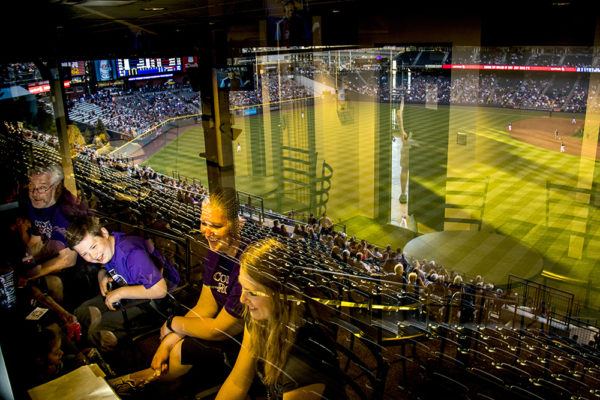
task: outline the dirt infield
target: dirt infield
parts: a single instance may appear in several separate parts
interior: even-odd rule
[[[561,143],[565,143],[565,153],[578,156],[581,155],[582,138],[571,136],[584,126],[584,120],[577,120],[574,125],[570,119],[566,118],[541,117],[517,121],[512,124],[512,130],[509,132],[507,126],[506,130],[511,136],[521,141],[543,148],[559,152],[561,148]],[[599,142],[595,158],[600,159],[600,144]],[[560,139],[555,138],[555,131],[558,129]]]

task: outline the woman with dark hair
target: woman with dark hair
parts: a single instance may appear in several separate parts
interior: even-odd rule
[[[327,312],[311,299],[314,294],[308,293],[309,287],[296,277],[292,260],[284,245],[270,238],[250,245],[241,257],[239,281],[242,287],[241,301],[245,306],[245,331],[241,349],[232,371],[220,390],[217,399],[244,399],[256,374],[267,388],[270,398],[300,399],[339,398],[339,373],[331,334],[324,329],[324,324],[320,322]]]

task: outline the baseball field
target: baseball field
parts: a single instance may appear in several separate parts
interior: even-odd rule
[[[450,202],[447,193],[449,177],[461,177],[487,180],[487,191],[482,194],[484,203],[481,229],[512,237],[543,255],[543,270],[530,270],[528,265],[517,265],[507,272],[544,282],[576,294],[579,301],[595,305],[600,287],[600,274],[597,267],[600,251],[600,214],[594,190],[600,178],[598,160],[582,156],[582,115],[477,107],[456,106],[432,108],[407,105],[404,111],[404,128],[410,135],[408,202],[405,206],[399,205],[398,194],[400,164],[398,157],[399,134],[391,122],[397,105],[363,102],[347,103],[340,114],[340,105],[333,100],[316,99],[314,103],[289,104],[280,110],[235,119],[235,127],[243,130],[233,145],[237,189],[262,196],[279,188],[279,196],[291,198],[288,203],[265,197],[266,209],[283,204],[281,212],[290,211],[285,205],[306,203],[306,192],[281,180],[283,170],[292,170],[299,182],[304,174],[281,161],[282,147],[300,149],[316,158],[315,179],[319,178],[324,160],[332,169],[327,212],[335,220],[346,224],[348,233],[377,244],[403,246],[415,235],[444,230],[444,204]],[[196,125],[183,131],[143,163],[170,176],[174,170],[181,175],[206,181],[206,162],[197,155],[204,150],[204,135],[200,126]],[[409,217],[405,228],[396,227],[403,213]],[[460,190],[472,191],[467,181]],[[480,273],[485,276],[486,266],[480,265]],[[261,165],[259,176],[255,174],[257,164]]]

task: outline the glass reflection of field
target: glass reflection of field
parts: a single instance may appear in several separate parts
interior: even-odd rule
[[[565,290],[575,290],[568,282],[575,280],[584,286],[590,279],[593,287],[600,284],[595,267],[597,256],[600,252],[600,214],[596,204],[574,213],[587,219],[587,228],[576,237],[583,245],[574,244],[572,231],[582,231],[568,214],[573,214],[572,206],[559,201],[552,203],[552,217],[546,227],[547,181],[576,188],[582,169],[594,169],[594,186],[598,183],[598,162],[582,160],[578,157],[543,149],[511,138],[506,129],[508,122],[548,115],[544,113],[486,108],[439,107],[436,111],[418,106],[407,106],[405,110],[405,129],[412,132],[415,142],[410,155],[410,198],[409,213],[415,217],[421,232],[443,229],[443,213],[440,209],[445,201],[446,179],[449,157],[449,140],[455,141],[454,134],[457,129],[473,135],[474,145],[469,151],[453,155],[449,160],[453,169],[465,165],[464,176],[489,177],[483,228],[516,238],[546,256],[543,270],[569,278],[561,284]],[[381,181],[391,183],[391,151],[381,158],[379,151],[379,140],[388,140],[391,147],[392,128],[378,117],[389,104],[363,102],[351,104],[352,120],[342,125],[334,102],[316,100],[314,107],[315,140],[318,166],[325,160],[333,169],[327,212],[337,221],[347,221],[354,218],[376,219],[378,207],[390,207],[390,203],[382,204],[377,188]],[[273,118],[275,114],[236,119],[235,127],[244,129],[234,146],[237,189],[259,194],[264,193],[276,186],[272,162],[275,149],[271,137],[271,123],[265,123],[266,177],[250,177],[252,137],[249,133],[250,118]],[[154,155],[147,163],[164,174],[176,169],[182,175],[206,180],[206,167],[197,154],[204,150],[204,138],[200,127],[189,131]],[[282,111],[280,116],[286,123],[282,133],[283,141],[297,134],[293,121],[299,121],[298,111]],[[556,193],[559,199],[568,199],[569,193]],[[573,117],[554,113],[552,118]],[[370,232],[355,235],[369,239]],[[581,249],[580,255],[572,252],[574,246]],[[516,265],[512,273],[518,274],[520,266]]]

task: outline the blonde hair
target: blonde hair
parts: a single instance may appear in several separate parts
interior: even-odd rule
[[[399,263],[395,265],[394,269],[394,273],[398,276],[403,275],[404,271],[404,267],[403,264]]]
[[[410,272],[408,276],[409,283],[414,284],[412,283],[417,283],[417,278],[418,276],[416,272]]]
[[[240,258],[240,268],[245,271],[252,280],[263,286],[273,302],[272,314],[269,319],[260,321],[251,319],[247,306],[244,313],[248,329],[251,334],[251,349],[255,357],[264,361],[264,374],[263,381],[265,385],[272,385],[276,383],[286,362],[290,351],[296,339],[298,328],[303,325],[306,306],[305,302],[295,301],[300,295],[293,292],[287,284],[289,279],[293,274],[293,264],[288,261],[290,257],[286,250],[284,245],[273,238],[267,238],[249,246]]]

